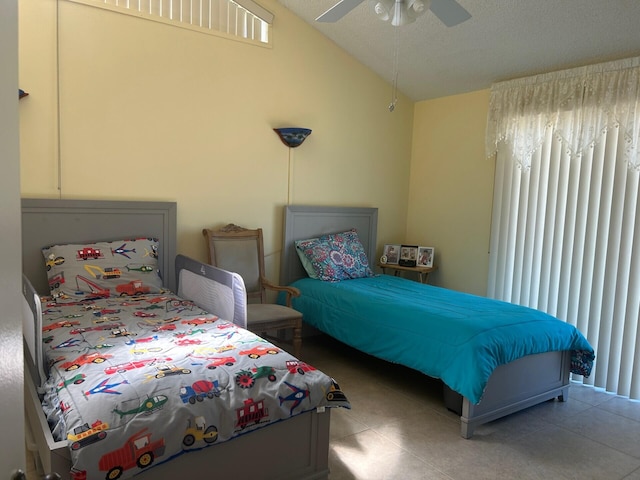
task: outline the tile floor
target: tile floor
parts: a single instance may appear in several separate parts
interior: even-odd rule
[[[459,418],[443,407],[441,384],[414,371],[366,356],[325,336],[304,340],[302,358],[335,378],[352,404],[352,410],[338,409],[332,412],[330,459],[330,480],[435,479],[573,479],[640,480],[640,403],[578,384],[571,384],[568,402],[550,401],[477,428],[472,439],[466,440],[460,436]]]
[[[571,385],[569,402],[550,401],[477,428],[472,439],[466,440],[461,437],[458,417],[443,407],[441,383],[408,369],[372,358],[324,336],[304,339],[302,358],[336,379],[352,404],[352,410],[338,409],[332,412],[330,456],[330,480],[384,480],[519,479],[640,480],[640,403],[577,384]],[[28,457],[28,480],[38,479]]]

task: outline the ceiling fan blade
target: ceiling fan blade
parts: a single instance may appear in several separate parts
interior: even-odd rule
[[[448,28],[459,24],[471,18],[471,14],[465,9],[455,0],[432,0],[430,7],[430,9]]]
[[[323,14],[316,18],[316,21],[320,22],[331,23],[335,22],[339,20],[365,0],[341,0]]]

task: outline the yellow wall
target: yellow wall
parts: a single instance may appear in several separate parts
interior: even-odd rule
[[[410,190],[407,220],[407,242],[435,247],[435,260],[438,270],[430,275],[429,281],[440,286],[482,295],[487,294],[488,256],[493,188],[494,160],[485,158],[484,139],[489,100],[489,90],[420,102],[415,107],[412,161],[410,177]]]
[[[289,196],[295,204],[375,206],[379,208],[379,239],[403,236],[406,225],[413,114],[413,104],[402,96],[393,114],[387,110],[390,86],[274,0],[260,2],[275,14],[272,48],[264,48],[62,0],[20,0],[20,86],[31,94],[21,102],[21,193],[25,197],[169,200],[178,203],[178,251],[202,260],[207,259],[201,229],[231,223],[264,228],[268,275],[277,279],[282,225],[282,208]],[[289,152],[271,128],[300,125],[314,131],[302,146]],[[289,153],[293,164],[292,189],[288,191]]]
[[[484,134],[489,95],[488,90],[411,104],[403,95],[393,114],[386,110],[391,86],[275,1],[263,0],[263,5],[274,13],[273,46],[267,48],[165,25],[63,0],[20,0],[20,85],[31,94],[20,102],[21,140],[21,193],[26,197],[168,200],[178,202],[178,251],[202,260],[207,259],[201,228],[231,223],[264,228],[268,276],[278,279],[283,207],[290,197],[293,204],[374,206],[379,208],[378,252],[384,243],[413,243],[435,247],[438,270],[428,278],[432,284],[485,295],[494,162],[484,158]],[[280,126],[304,126],[314,131],[301,147],[288,151],[271,129]],[[289,186],[289,153],[292,165],[291,190]]]

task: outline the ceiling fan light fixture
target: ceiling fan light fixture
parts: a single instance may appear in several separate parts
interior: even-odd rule
[[[371,8],[379,19],[386,22],[390,22],[394,26],[403,26],[414,22],[420,16],[427,12],[431,3],[430,0],[370,0]]]
[[[400,25],[405,25],[414,22],[417,18],[426,13],[429,8],[430,0],[396,0],[396,4],[401,3],[403,10],[403,19],[405,23],[401,23]]]
[[[436,0],[436,4],[431,0],[368,0],[372,11],[383,21],[390,21],[392,10],[396,2],[404,5],[414,19],[430,10],[445,26],[450,27],[463,23],[471,18],[471,14],[455,0]],[[365,0],[340,0],[325,12],[316,18],[317,22],[332,23],[339,20],[361,4]],[[400,25],[412,22],[414,20],[404,21],[398,19],[395,24]]]

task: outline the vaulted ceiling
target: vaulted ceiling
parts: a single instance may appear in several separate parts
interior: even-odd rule
[[[489,88],[493,82],[589,64],[640,55],[640,0],[457,0],[472,16],[469,20],[448,28],[430,11],[408,26],[394,27],[379,20],[366,0],[335,23],[321,23],[314,20],[339,0],[277,0],[284,6],[306,21],[371,69],[392,83],[396,57],[398,68],[397,82],[399,90],[413,100],[418,101]]]

